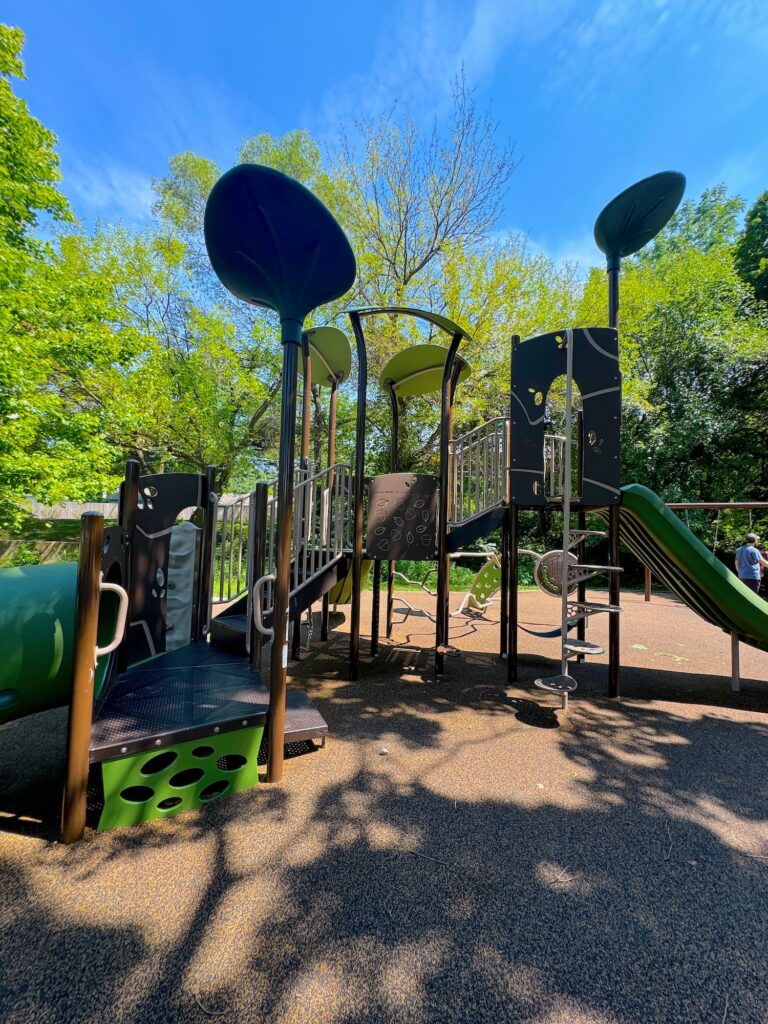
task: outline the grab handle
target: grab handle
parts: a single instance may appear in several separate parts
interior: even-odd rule
[[[106,647],[97,647],[95,652],[97,658],[110,653],[116,649],[122,641],[125,630],[128,613],[129,598],[125,589],[118,584],[104,581],[100,578],[100,589],[102,593],[107,592],[115,593],[118,597],[119,602],[118,613],[113,639]]]
[[[275,574],[266,574],[258,579],[254,585],[252,593],[252,598],[253,618],[255,627],[260,634],[271,640],[274,638],[274,629],[265,627],[262,618],[262,589],[266,583],[275,581]]]

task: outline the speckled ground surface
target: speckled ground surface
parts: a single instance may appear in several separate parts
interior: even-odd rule
[[[58,789],[49,782],[61,761],[64,718],[59,711],[0,728],[0,998],[0,1021],[19,1022],[345,1022],[502,1022],[619,1024],[657,1022],[765,1022],[768,1012],[768,654],[743,650],[743,693],[729,693],[729,639],[669,599],[626,595],[622,642],[624,664],[622,701],[605,699],[606,665],[579,666],[580,686],[566,715],[529,683],[554,653],[551,643],[524,638],[520,684],[506,688],[493,625],[452,620],[453,639],[464,651],[439,682],[431,673],[431,624],[417,613],[394,636],[406,646],[386,645],[354,684],[343,681],[343,635],[306,657],[293,673],[312,694],[333,729],[329,748],[287,762],[285,784],[244,793],[175,819],[97,836],[68,849],[46,840],[56,816]],[[522,618],[529,624],[556,622],[557,604],[534,592],[522,595]],[[588,637],[600,641],[605,624],[594,624]]]

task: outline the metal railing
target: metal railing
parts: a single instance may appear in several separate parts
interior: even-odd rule
[[[308,584],[351,549],[353,525],[353,495],[351,466],[338,463],[315,473],[303,477],[294,487],[294,507],[289,588],[291,596]],[[274,575],[276,567],[278,509],[277,496],[273,493],[267,500],[265,532],[265,577]],[[266,578],[262,589],[263,601],[263,615],[269,615],[273,608],[274,580]]]
[[[249,514],[251,494],[217,497],[215,504],[216,528],[214,533],[212,605],[226,604],[245,594],[248,588],[248,559],[250,518]]]
[[[450,525],[456,526],[500,504],[506,499],[507,489],[508,445],[509,420],[504,417],[498,417],[454,439],[449,442],[449,466],[450,494],[448,519]]]
[[[565,447],[566,439],[564,435],[554,434],[544,434],[544,484],[546,496],[552,498],[562,498],[565,487]]]
[[[252,570],[247,552],[252,549],[255,521],[252,508],[255,491],[245,495],[226,495],[215,499],[216,530],[214,535],[213,568],[213,590],[211,604],[215,606],[230,603],[248,592],[251,582],[249,574]],[[294,475],[294,486],[298,487],[303,481],[311,477],[314,472],[310,461],[306,467],[296,467]],[[267,483],[270,493],[275,493],[278,481],[274,480]]]

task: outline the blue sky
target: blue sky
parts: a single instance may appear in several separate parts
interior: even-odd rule
[[[26,32],[27,82],[18,87],[34,114],[59,135],[65,189],[79,216],[139,224],[148,217],[152,177],[163,175],[169,156],[190,148],[229,167],[243,136],[263,131],[278,134],[301,126],[322,140],[361,114],[375,115],[400,100],[425,126],[448,111],[451,77],[462,64],[483,105],[490,102],[503,140],[514,141],[520,164],[511,184],[501,228],[526,231],[533,245],[556,258],[600,263],[591,235],[595,215],[614,194],[638,178],[665,168],[686,173],[689,198],[720,180],[750,201],[768,186],[768,9],[765,0],[458,0],[414,0],[263,3],[258,0],[132,0],[128,3],[63,0],[4,0],[2,19]]]

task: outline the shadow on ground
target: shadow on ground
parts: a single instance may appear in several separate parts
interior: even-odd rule
[[[358,1022],[638,1022],[764,1022],[768,996],[768,788],[768,721],[740,710],[587,698],[575,700],[567,716],[526,694],[500,687],[489,658],[453,664],[446,681],[430,679],[428,667],[400,647],[363,671],[359,683],[338,683],[322,652],[300,668],[333,728],[330,750],[290,765],[283,788],[262,788],[165,822],[94,836],[71,849],[17,835],[0,835],[0,1017],[5,1023],[112,1020],[134,1024],[175,1021]],[[31,774],[56,756],[56,741],[38,725]]]

